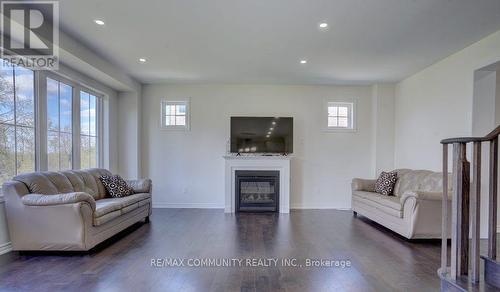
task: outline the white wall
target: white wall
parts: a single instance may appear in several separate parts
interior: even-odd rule
[[[139,155],[119,157],[119,148],[123,148],[123,152],[128,153],[129,144],[121,145],[119,142],[120,137],[130,137],[128,129],[120,126],[119,119],[122,121],[126,119],[126,113],[124,117],[120,108],[126,108],[126,105],[120,107],[120,96],[125,92],[124,96],[129,97],[135,94],[135,101],[140,98],[141,85],[125,72],[98,55],[81,43],[65,33],[60,31],[60,59],[63,64],[63,71],[71,71],[71,75],[76,77],[92,88],[104,93],[108,96],[104,103],[105,111],[104,120],[105,126],[109,129],[104,136],[104,167],[109,169],[114,173],[121,173],[119,163],[120,162],[125,165],[139,165]],[[139,143],[138,133],[132,138]],[[134,170],[132,176],[137,177],[138,171]],[[139,124],[139,119],[136,114],[134,120]],[[125,97],[125,105],[129,102]],[[134,111],[140,113],[140,110],[135,109]],[[130,114],[128,118],[133,118]],[[134,128],[138,129],[139,125]]]
[[[145,85],[143,89],[143,151],[142,156],[144,175],[153,179],[153,201],[155,206],[170,207],[211,207],[224,208],[224,161],[222,157],[226,152],[229,135],[229,120],[231,116],[294,116],[294,155],[292,162],[291,208],[350,208],[350,182],[353,177],[371,177],[373,172],[372,147],[372,111],[371,88],[367,86],[350,87],[344,86],[199,85],[198,85]],[[334,133],[321,131],[325,104],[327,98],[358,98],[358,131],[354,133]],[[162,98],[176,99],[191,98],[191,131],[185,132],[164,131],[160,129],[160,102]]]
[[[477,71],[474,77],[474,89],[472,113],[472,134],[480,136],[486,134],[494,128],[496,124],[496,89],[497,75],[495,71]]]
[[[114,173],[118,172],[118,160],[119,162],[118,153],[119,148],[118,139],[118,94],[113,95],[108,95],[104,102],[104,110],[105,108],[104,121],[103,121],[106,128],[103,142],[105,150],[104,151],[104,163],[103,167],[109,170]]]
[[[475,70],[496,62],[500,60],[500,31],[476,43],[415,74],[399,83],[396,88],[395,129],[395,161],[396,167],[418,168],[436,170],[441,170],[441,147],[439,141],[444,138],[459,136],[469,136],[472,132],[472,114],[474,75]]]
[[[383,85],[377,84],[372,87],[372,109],[372,121],[374,130],[372,142],[374,165],[374,177],[376,177],[383,171],[392,170],[394,167],[394,128],[395,130],[394,119],[395,87],[394,85],[384,84]]]
[[[496,82],[497,80],[495,71],[477,71],[474,76],[474,82],[472,114],[472,136],[483,136],[494,128],[497,123],[495,122],[496,110]],[[482,146],[482,166],[481,171],[482,175],[481,184],[481,211],[481,222],[487,222],[488,218],[488,203],[489,183],[488,179],[489,165],[489,145],[485,142]],[[481,237],[487,237],[487,225],[482,223],[481,230]],[[469,146],[469,159],[471,159],[471,154],[472,148]]]
[[[140,92],[131,91],[119,93],[118,105],[118,145],[118,164],[119,168],[118,173],[125,178],[134,179],[141,177],[141,161],[140,156],[141,152],[140,148],[142,140],[140,135],[141,127],[141,99]]]
[[[395,117],[395,166],[399,167],[442,171],[442,148],[440,140],[445,138],[476,135],[481,136],[485,135],[495,127],[495,74],[489,75],[483,72],[475,75],[476,70],[500,61],[500,31],[499,31],[400,82],[396,88]],[[481,210],[486,210],[481,213],[481,236],[485,238],[487,227],[487,184],[483,183]],[[487,148],[483,148],[483,158],[486,159],[488,154]],[[486,178],[487,169],[483,169],[483,179]]]
[[[497,62],[496,79],[497,77],[496,84],[495,107],[496,111],[495,112],[495,126],[500,125],[500,61],[498,64]],[[497,219],[497,233],[499,233],[500,231],[500,216],[498,216]],[[498,205],[497,209],[500,210],[500,201],[498,201]],[[499,183],[498,183],[500,186],[500,176],[499,179]]]
[[[495,73],[496,73],[496,86],[495,109],[496,114],[495,117],[495,125],[500,125],[500,62],[498,65],[498,68]]]

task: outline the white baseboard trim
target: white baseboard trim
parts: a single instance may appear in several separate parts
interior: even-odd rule
[[[224,209],[224,206],[222,205],[217,204],[213,203],[153,203],[153,208],[185,208],[206,209]]]
[[[7,253],[11,251],[12,251],[12,246],[10,242],[6,242],[8,243],[0,244],[0,255]]]
[[[293,209],[306,210],[322,209],[335,210],[351,210],[351,208],[332,207],[330,206],[307,206],[293,205],[289,208]]]
[[[153,208],[186,208],[207,209],[224,209],[224,206],[213,203],[153,203]],[[343,210],[351,210],[351,208],[330,207],[328,206],[310,206],[292,205],[290,209],[320,209]]]

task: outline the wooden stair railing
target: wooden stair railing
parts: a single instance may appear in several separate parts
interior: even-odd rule
[[[488,201],[489,205],[488,214],[488,249],[487,256],[483,256],[485,264],[484,282],[490,287],[500,288],[500,262],[496,262],[497,215],[498,167],[498,141],[500,133],[500,125],[497,128],[484,137],[464,137],[445,139],[441,141],[443,148],[443,190],[442,213],[442,242],[441,267],[438,271],[441,281],[441,290],[454,291],[468,291],[472,286],[473,290],[479,289],[480,275],[480,222],[481,184],[481,151],[483,143],[489,143],[489,175],[488,179],[489,189]],[[449,145],[452,145],[453,153],[451,213],[448,209],[449,184],[448,159]],[[471,166],[467,158],[467,146],[470,142],[472,146],[472,186],[471,182],[470,171]],[[448,218],[451,214],[451,244],[450,257],[448,257]],[[469,243],[469,233],[472,239]],[[450,258],[450,263],[448,266],[448,258]]]

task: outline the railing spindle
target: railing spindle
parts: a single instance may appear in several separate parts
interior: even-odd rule
[[[493,260],[496,260],[496,243],[497,221],[497,207],[498,167],[498,137],[494,138],[496,139],[491,140],[490,145],[489,177],[489,204],[488,239],[488,257]]]
[[[472,241],[471,244],[471,266],[472,271],[471,280],[478,283],[479,279],[480,235],[480,214],[481,180],[481,149],[482,145],[481,142],[474,142],[473,147],[473,173],[472,192],[470,198],[470,216]]]
[[[458,175],[459,151],[459,143],[453,143],[453,158],[452,181],[453,187],[452,204],[451,217],[452,215],[451,234],[451,256],[450,275],[451,279],[456,280],[457,276],[457,271],[459,263],[459,254],[457,248],[458,238],[460,231],[458,228],[459,227],[458,220],[458,208],[459,210],[458,201],[457,189],[458,183]]]
[[[443,155],[443,186],[442,209],[442,227],[441,268],[437,271],[441,278],[442,288],[454,286],[467,278],[469,287],[480,287],[480,269],[481,258],[485,260],[484,281],[488,284],[500,288],[500,262],[496,262],[497,254],[498,180],[498,158],[500,130],[500,125],[487,135],[482,137],[464,137],[450,138],[441,140]],[[482,145],[488,141],[490,148],[489,153],[489,172],[488,183],[489,187],[488,202],[488,249],[487,256],[480,256],[480,238],[481,220],[481,213]],[[450,180],[448,170],[449,144],[453,145],[451,180],[451,194],[447,184]],[[470,164],[467,160],[467,147],[469,143],[473,144],[472,161],[473,175],[474,180],[471,182]],[[448,254],[448,234],[451,234],[451,249]],[[447,205],[451,195],[451,210]],[[469,230],[473,240],[469,242]],[[448,223],[451,219],[451,231]],[[447,261],[449,255],[452,261]],[[469,274],[469,263],[471,270]]]
[[[446,270],[448,265],[447,260],[447,250],[448,228],[448,144],[443,144],[443,166],[442,164],[443,170],[443,187],[442,210],[442,239],[441,262],[441,269],[444,273]]]

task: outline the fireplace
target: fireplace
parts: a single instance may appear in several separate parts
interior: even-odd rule
[[[235,173],[235,205],[236,212],[278,212],[279,201],[279,187],[280,175],[279,171],[266,171],[244,170],[237,170]]]

